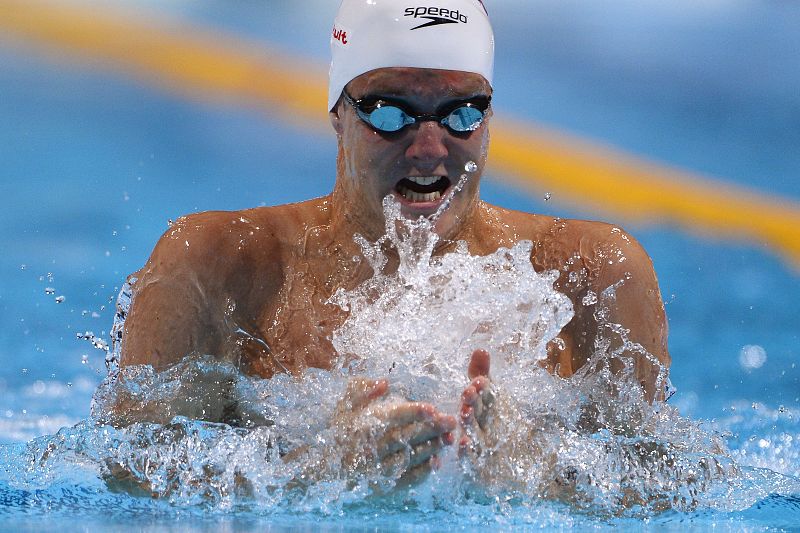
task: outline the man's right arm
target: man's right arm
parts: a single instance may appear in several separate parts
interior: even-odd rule
[[[121,350],[121,366],[148,364],[160,371],[190,354],[215,354],[219,352],[224,336],[224,306],[220,301],[224,281],[227,276],[219,257],[223,252],[214,231],[214,214],[205,213],[180,219],[160,239],[146,265],[134,275],[137,279],[133,286],[132,304],[125,324]]]

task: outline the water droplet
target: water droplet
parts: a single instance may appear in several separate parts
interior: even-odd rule
[[[172,227],[174,225],[174,221],[172,219],[168,219],[167,223],[168,227]]]
[[[95,337],[92,341],[92,344],[95,349],[102,350],[107,352],[109,349],[109,347],[106,341],[100,338]]]
[[[552,196],[552,194],[548,192],[544,194],[544,201],[546,202],[550,200]]]
[[[465,171],[471,173],[476,172],[478,169],[478,165],[473,161],[468,161],[465,165]]]
[[[54,281],[54,277],[52,273],[47,273],[47,280],[50,284],[51,283]]]
[[[582,298],[582,302],[584,306],[590,306],[596,304],[598,300],[597,296],[593,291],[589,290],[586,295]]]
[[[82,355],[81,358],[81,363],[84,364],[88,364],[89,360],[89,359],[88,355]]]
[[[55,298],[55,303],[59,304],[64,302],[66,298],[62,295],[59,296]]]
[[[26,270],[27,267],[26,264],[21,264],[20,267],[21,270]]]
[[[40,380],[38,380],[33,383],[32,389],[33,393],[37,395],[44,393],[46,386],[44,382]]]
[[[45,290],[45,294],[50,295],[56,294],[55,293],[55,289],[51,287],[46,287]]]

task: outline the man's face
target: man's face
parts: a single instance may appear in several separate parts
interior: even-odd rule
[[[449,239],[456,238],[474,209],[478,194],[479,179],[485,164],[488,145],[488,126],[489,110],[478,130],[460,133],[452,131],[436,121],[418,121],[393,134],[377,131],[361,119],[351,105],[341,100],[330,116],[339,137],[340,153],[336,193],[347,202],[347,214],[368,237],[375,238],[385,232],[381,199],[390,194],[401,204],[402,213],[409,218],[428,216],[436,212],[446,194],[458,183],[469,161],[478,165],[466,186],[454,198],[449,208],[436,223],[437,234]],[[410,68],[384,68],[367,73],[351,81],[346,90],[354,100],[384,97],[394,103],[400,103],[413,114],[436,114],[456,103],[492,94],[488,81],[478,74],[454,71]]]

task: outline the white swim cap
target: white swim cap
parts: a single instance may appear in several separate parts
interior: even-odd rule
[[[335,106],[345,85],[358,76],[375,69],[387,67],[410,67],[455,70],[481,74],[491,84],[493,71],[494,49],[494,37],[487,13],[481,0],[433,0],[418,3],[395,0],[343,0],[335,20],[331,40],[332,59],[330,68],[328,110]]]

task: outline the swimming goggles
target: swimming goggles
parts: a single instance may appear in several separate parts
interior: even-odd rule
[[[473,131],[479,128],[490,105],[491,96],[479,96],[466,100],[456,102],[444,108],[437,114],[415,114],[411,112],[402,104],[383,97],[373,96],[355,100],[344,90],[342,94],[346,102],[354,108],[360,118],[376,130],[389,133],[399,131],[409,125],[423,121],[436,121],[455,133],[464,133]]]

